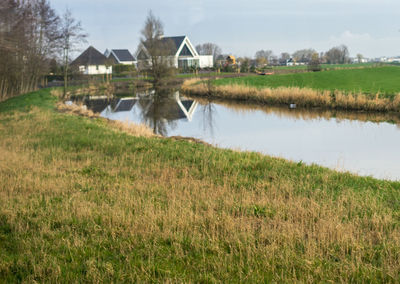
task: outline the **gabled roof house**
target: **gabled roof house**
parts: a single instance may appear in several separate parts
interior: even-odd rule
[[[112,66],[108,66],[106,57],[96,49],[91,46],[87,49],[72,62],[70,66],[74,66],[78,67],[80,72],[86,75],[112,74]]]
[[[213,55],[199,55],[187,36],[175,36],[171,37],[163,37],[159,40],[166,42],[168,41],[172,42],[172,48],[169,56],[171,57],[172,64],[177,68],[182,68],[197,67],[202,68],[213,67]],[[145,44],[140,44],[138,49],[136,53],[136,57],[138,61],[142,61],[149,60],[149,55]]]
[[[129,51],[128,49],[113,49],[111,50],[106,50],[104,55],[109,59],[110,59],[113,64],[118,64],[131,65],[136,63],[136,61],[135,59]]]

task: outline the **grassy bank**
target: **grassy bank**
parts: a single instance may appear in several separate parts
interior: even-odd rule
[[[383,181],[340,173],[316,166],[307,166],[253,153],[240,153],[187,142],[156,138],[134,137],[110,128],[103,120],[55,112],[55,100],[46,89],[39,92],[19,97],[0,104],[0,250],[0,280],[6,282],[220,282],[261,282],[274,281],[329,282],[395,282],[400,280],[400,183]]]

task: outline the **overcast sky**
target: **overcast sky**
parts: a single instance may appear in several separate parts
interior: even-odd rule
[[[119,49],[128,48],[133,54],[139,42],[140,32],[150,8],[163,23],[166,36],[187,35],[194,45],[207,42],[213,42],[220,46],[224,53],[231,53],[238,56],[248,56],[253,57],[256,51],[262,49],[271,49],[277,55],[283,52],[292,53],[298,49],[313,48],[320,52],[341,44],[348,45],[351,57],[361,52],[365,57],[396,56],[400,55],[400,0],[394,0],[240,0],[97,0],[50,0],[51,4],[60,14],[68,7],[76,18],[80,20],[89,36],[89,43],[102,52],[107,48]]]

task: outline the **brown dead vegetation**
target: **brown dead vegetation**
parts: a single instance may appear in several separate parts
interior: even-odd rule
[[[147,126],[143,124],[136,124],[132,122],[126,121],[123,122],[119,121],[110,120],[105,118],[100,118],[99,114],[95,113],[92,111],[87,109],[87,107],[81,103],[79,104],[71,103],[73,104],[68,105],[63,102],[59,102],[57,105],[57,110],[64,113],[68,113],[76,115],[85,116],[83,117],[102,119],[107,122],[107,123],[112,129],[116,129],[125,133],[135,136],[152,137],[156,136],[151,129]]]

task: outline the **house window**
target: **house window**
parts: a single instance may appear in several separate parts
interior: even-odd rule
[[[178,68],[182,68],[184,69],[192,67],[194,67],[198,68],[199,66],[199,60],[197,59],[182,59],[178,61]]]
[[[98,72],[99,68],[99,65],[96,65],[96,69]]]

